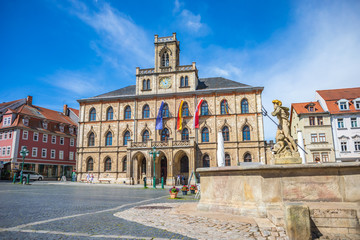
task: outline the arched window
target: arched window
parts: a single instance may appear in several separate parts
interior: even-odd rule
[[[146,160],[144,157],[142,160],[141,166],[141,170],[142,174],[146,174]]]
[[[166,67],[169,66],[169,54],[165,51],[162,56],[162,66]]]
[[[231,166],[231,162],[230,155],[229,154],[225,154],[225,166]]]
[[[210,167],[210,159],[208,155],[206,155],[208,154],[204,155],[203,160],[203,167]]]
[[[87,171],[93,171],[93,160],[91,157],[89,160],[88,158],[87,167]]]
[[[166,141],[164,142],[168,141],[169,135],[169,130],[166,128],[164,128],[161,133],[161,141]]]
[[[183,156],[180,160],[180,172],[183,173],[188,173],[189,171],[189,161],[187,156]]]
[[[182,76],[180,80],[180,87],[184,87],[185,86],[184,77]]]
[[[131,107],[129,106],[128,105],[125,109],[124,119],[131,119]]]
[[[185,128],[182,130],[181,139],[183,141],[188,141],[189,139],[189,132],[187,128]]]
[[[206,101],[203,101],[202,105],[201,103],[201,115],[208,115],[208,105]]]
[[[143,108],[143,118],[149,118],[150,116],[150,109],[148,105],[146,104]]]
[[[94,146],[95,144],[95,137],[94,133],[90,133],[89,137],[88,138],[88,146]]]
[[[142,141],[145,142],[147,142],[149,139],[149,134],[148,130],[145,130],[143,133],[142,137]]]
[[[130,132],[128,131],[126,131],[124,135],[124,146],[126,146],[128,142],[129,139],[130,141]]]
[[[143,81],[143,90],[147,90],[147,83],[145,79]]]
[[[105,145],[107,146],[111,146],[112,144],[112,133],[110,132],[108,132],[106,136],[106,141]]]
[[[113,120],[113,108],[111,107],[109,107],[107,111],[107,120]]]
[[[241,102],[241,113],[249,113],[248,103],[247,99],[243,99]]]
[[[169,107],[167,103],[165,103],[163,107],[163,109],[162,114],[163,118],[169,117]]]
[[[96,121],[96,112],[95,108],[93,108],[90,110],[89,119],[91,121]]]
[[[244,157],[244,162],[252,162],[252,158],[250,153],[246,153]]]
[[[185,87],[188,86],[188,76],[185,76],[185,80],[184,85]]]
[[[147,89],[150,90],[151,89],[150,86],[150,79],[148,79],[147,82]]]
[[[223,115],[228,114],[228,104],[226,100],[222,100],[224,101],[221,101],[221,114]]]
[[[189,110],[188,105],[185,101],[182,106],[182,116],[185,117],[189,116]]]
[[[209,142],[209,131],[207,127],[204,127],[201,132],[201,136],[202,142]]]
[[[229,141],[229,128],[226,126],[225,125],[222,129],[222,133],[224,140],[225,141]]]
[[[111,159],[109,158],[108,157],[105,161],[105,171],[111,171]]]
[[[245,126],[244,126],[242,131],[243,135],[243,141],[249,141],[250,139],[250,129],[247,125]]]
[[[123,167],[122,168],[123,172],[126,172],[127,170],[127,158],[125,157],[123,161]]]

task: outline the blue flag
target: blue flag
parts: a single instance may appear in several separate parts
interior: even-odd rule
[[[154,129],[159,130],[163,129],[163,119],[162,114],[164,105],[164,101],[162,101],[161,106],[160,106],[158,114],[156,120],[156,128]]]

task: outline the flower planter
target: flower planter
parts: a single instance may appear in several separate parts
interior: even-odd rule
[[[190,190],[191,192],[191,194],[195,194],[195,190]]]
[[[187,191],[182,191],[183,196],[184,195],[187,195]]]
[[[171,199],[175,199],[177,196],[178,192],[174,192],[176,193],[170,193],[170,197]]]

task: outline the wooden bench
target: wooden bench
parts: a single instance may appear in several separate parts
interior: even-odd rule
[[[106,183],[110,184],[111,180],[112,179],[99,179],[99,182],[102,183]]]

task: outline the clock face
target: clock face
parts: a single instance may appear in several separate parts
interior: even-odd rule
[[[172,83],[171,79],[168,77],[161,79],[160,82],[160,87],[166,89],[171,87]]]

